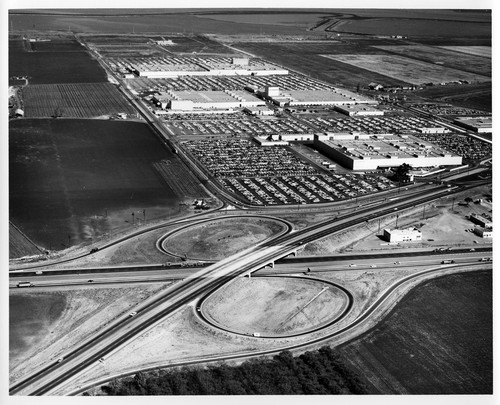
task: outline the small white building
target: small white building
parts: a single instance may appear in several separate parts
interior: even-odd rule
[[[475,228],[474,229],[474,233],[479,236],[483,238],[491,238],[494,236],[492,235],[493,229],[491,228],[487,228],[477,227]]]
[[[419,229],[413,228],[409,228],[407,229],[384,229],[384,237],[387,241],[392,242],[401,242],[422,241],[422,233]]]

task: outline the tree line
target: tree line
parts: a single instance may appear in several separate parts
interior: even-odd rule
[[[346,359],[332,348],[325,346],[317,351],[305,353],[295,357],[288,351],[284,351],[273,357],[249,360],[237,366],[230,366],[225,363],[207,367],[187,367],[149,372],[139,372],[133,377],[114,379],[109,383],[101,387],[102,394],[115,396],[128,395],[302,395],[367,394],[366,385],[359,376],[347,363]]]

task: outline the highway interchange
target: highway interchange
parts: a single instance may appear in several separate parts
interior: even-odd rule
[[[74,395],[92,385],[110,378],[93,381],[84,387],[75,387],[71,381],[97,363],[105,361],[107,357],[140,335],[180,309],[197,302],[222,286],[240,277],[254,273],[260,276],[294,275],[310,279],[322,272],[365,268],[372,273],[383,269],[410,266],[423,269],[401,279],[389,288],[365,311],[353,321],[339,329],[329,331],[320,336],[316,335],[306,342],[284,345],[278,348],[235,354],[225,354],[189,361],[178,361],[176,365],[195,364],[273,354],[286,349],[295,350],[310,347],[351,331],[362,324],[388,300],[397,289],[427,275],[449,268],[491,266],[480,260],[491,257],[491,249],[441,252],[423,252],[418,255],[374,256],[366,257],[358,255],[330,260],[301,262],[287,257],[306,244],[366,222],[378,219],[476,187],[479,183],[427,184],[379,197],[363,197],[347,210],[338,204],[319,204],[318,210],[331,210],[332,218],[300,230],[289,229],[284,233],[248,248],[216,263],[206,263],[202,266],[168,268],[161,265],[138,269],[116,268],[53,270],[52,267],[91,254],[87,253],[50,263],[22,266],[11,272],[10,287],[15,289],[18,282],[29,281],[35,284],[34,289],[51,289],[59,286],[86,285],[89,289],[118,283],[161,282],[171,283],[166,289],[135,307],[133,317],[127,312],[120,316],[56,360],[33,372],[10,386],[10,395]],[[229,204],[239,211],[251,212],[249,208],[213,184],[201,168],[180,150],[154,115],[142,105],[118,78],[120,89],[146,120],[164,142],[168,143],[224,203],[212,211],[227,209]],[[180,226],[198,221],[211,220],[210,211],[196,216],[143,229],[100,246],[100,250],[109,248],[139,235],[176,224]],[[271,215],[285,210],[268,207],[258,211]],[[99,55],[93,54],[108,73],[112,74]],[[157,247],[162,250],[162,240],[157,240]],[[442,264],[445,259],[455,263]],[[35,271],[44,271],[36,276]]]
[[[143,271],[139,275],[132,271],[106,272],[105,268],[98,273],[75,275],[48,275],[50,271],[36,277],[36,286],[48,288],[52,285],[89,284],[88,280],[93,280],[91,284],[125,283],[145,281],[178,280],[152,299],[134,308],[135,316],[123,315],[63,356],[61,362],[57,361],[13,384],[10,388],[10,395],[45,395],[57,392],[60,386],[66,387],[62,393],[74,393],[67,382],[80,373],[105,358],[132,339],[184,306],[197,300],[236,278],[256,272],[261,275],[275,275],[284,273],[305,272],[306,267],[313,268],[312,272],[316,272],[365,267],[371,271],[394,266],[419,265],[428,262],[427,269],[400,281],[385,296],[380,303],[401,284],[426,273],[442,269],[442,257],[451,258],[457,263],[444,266],[485,266],[479,261],[492,255],[488,250],[445,252],[443,257],[432,252],[420,257],[412,256],[396,259],[392,257],[368,258],[354,258],[332,262],[319,262],[315,264],[293,263],[295,258],[283,259],[304,244],[346,229],[355,225],[438,199],[472,187],[466,185],[454,186],[443,184],[387,202],[376,207],[359,208],[355,213],[347,213],[297,231],[290,232],[248,248],[232,256],[206,267],[196,268],[166,269]],[[294,349],[317,343],[318,339],[326,340],[348,330],[344,328],[324,337],[314,339],[309,342],[251,354],[259,355],[277,352],[286,349]],[[367,311],[349,326],[350,330],[367,318],[372,311]],[[12,284],[25,279],[21,276],[24,271],[11,276]],[[235,358],[225,355],[216,358],[217,360]],[[282,259],[274,268],[265,267]],[[33,273],[29,277],[33,282]]]

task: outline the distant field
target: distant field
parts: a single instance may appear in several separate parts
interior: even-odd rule
[[[492,50],[491,46],[441,46],[440,48],[446,49],[452,51],[454,51],[470,55],[478,56],[491,59],[492,55]]]
[[[375,46],[375,48],[393,53],[402,55],[412,59],[417,59],[426,62],[440,64],[446,67],[491,77],[491,60],[476,56],[472,53],[467,57],[460,53],[454,52],[454,47],[434,47],[422,45],[401,45],[383,46]],[[469,48],[467,47],[458,47],[459,48]]]
[[[351,65],[388,76],[407,83],[418,85],[431,82],[433,83],[450,82],[460,80],[466,80],[472,82],[485,82],[491,80],[489,77],[483,76],[465,72],[459,70],[424,62],[400,56],[383,55],[342,54],[344,55],[322,55],[326,58],[332,59],[346,64]]]
[[[262,43],[240,42],[235,44],[235,48],[244,50],[268,60],[276,62],[289,68],[310,76],[330,83],[348,88],[355,89],[358,83],[365,87],[371,82],[383,83],[387,86],[405,85],[404,81],[389,77],[374,71],[368,71],[362,68],[331,59],[322,57],[321,54],[347,54],[356,51],[367,53],[366,49],[371,49],[363,45],[333,42],[324,44],[314,43]]]
[[[131,213],[137,213],[135,222],[143,221],[143,210],[147,210],[147,219],[166,217],[173,208],[177,209],[179,200],[155,170],[153,164],[164,159],[175,159],[170,151],[162,147],[146,124],[120,121],[64,119],[25,119],[11,122],[9,130],[9,208],[10,220],[14,223],[37,244],[48,249],[60,249],[66,246],[96,239],[111,231],[133,225]]]
[[[11,40],[9,43],[9,76],[28,76],[30,84],[76,83],[86,83],[107,82],[107,76],[96,61],[85,51],[80,51],[70,50],[69,52],[66,46],[64,50],[36,52],[29,52],[25,50],[22,40]],[[72,49],[74,45],[71,41],[68,46]],[[54,45],[45,45],[37,44],[37,46],[46,46],[53,47]]]
[[[383,321],[366,334],[340,347],[339,351],[346,356],[351,364],[373,384],[369,393],[396,394],[491,394],[493,390],[493,366],[492,271],[485,271],[450,275],[426,282],[409,293]]]
[[[489,21],[463,21],[457,15],[457,21],[445,20],[437,20],[430,16],[426,19],[411,18],[411,13],[409,18],[385,18],[341,19],[341,23],[334,26],[335,27],[331,30],[335,32],[371,35],[381,35],[390,36],[392,35],[434,37],[491,37],[491,17]]]
[[[88,83],[84,84],[63,84],[29,85],[23,89],[23,95],[25,111],[25,117],[52,117],[56,111],[60,112],[62,117],[68,117],[87,118],[119,113],[134,114],[135,116],[136,111],[117,89],[116,86],[110,83]]]

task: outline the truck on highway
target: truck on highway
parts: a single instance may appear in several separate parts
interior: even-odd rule
[[[35,285],[28,281],[21,281],[23,282],[18,282],[17,287],[20,288],[32,287]]]
[[[442,259],[441,264],[454,264],[455,262],[454,260],[446,259],[447,260],[443,260]]]

